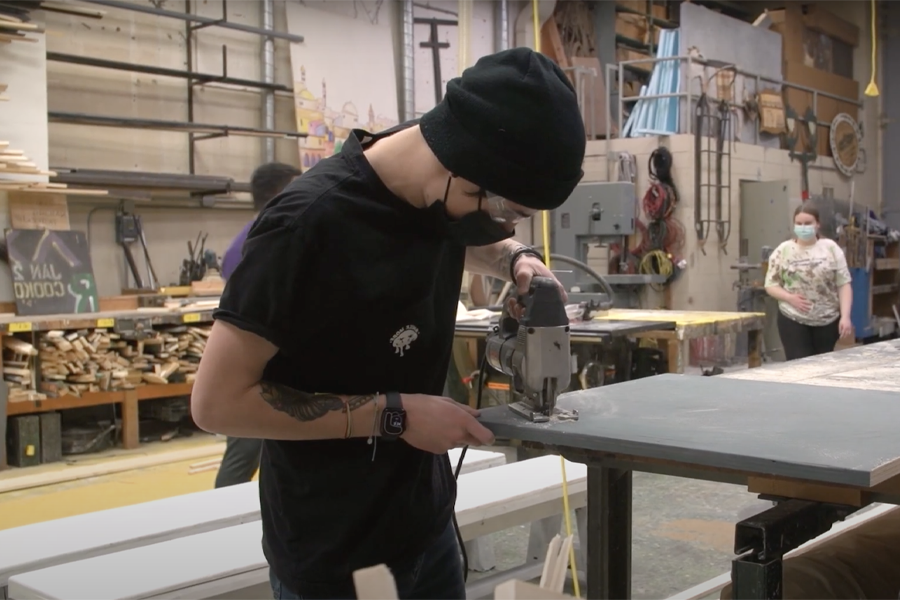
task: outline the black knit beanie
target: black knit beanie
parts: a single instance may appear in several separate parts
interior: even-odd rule
[[[585,130],[574,88],[564,72],[547,57],[528,48],[519,47],[483,57],[459,77],[449,81],[443,101],[421,118],[420,128],[427,143],[441,164],[450,172],[504,198],[531,209],[546,210],[557,208],[567,199],[583,176],[582,166],[586,144]]]

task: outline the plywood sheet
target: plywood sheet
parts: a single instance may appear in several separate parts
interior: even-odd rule
[[[581,418],[575,422],[528,423],[504,406],[483,410],[481,420],[496,436],[646,459],[672,461],[689,466],[735,470],[750,475],[764,475],[868,488],[900,473],[900,439],[896,434],[896,424],[900,419],[900,399],[895,392],[870,391],[786,383],[747,381],[717,377],[664,375],[561,395],[559,406],[580,411]]]
[[[863,390],[879,390],[900,392],[900,340],[890,340],[883,342],[855,347],[839,351],[793,361],[771,364],[761,368],[730,373],[721,377],[736,379],[760,381],[790,382],[821,386],[843,387]]]

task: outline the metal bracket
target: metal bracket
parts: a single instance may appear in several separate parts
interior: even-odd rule
[[[772,508],[738,523],[735,530],[735,553],[741,555],[732,561],[733,598],[740,600],[780,600],[783,594],[782,561],[785,554],[831,529],[832,525],[858,509],[854,507],[797,500],[785,500]]]

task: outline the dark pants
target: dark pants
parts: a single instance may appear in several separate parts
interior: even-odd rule
[[[779,311],[777,321],[779,335],[785,352],[786,360],[793,360],[825,353],[832,352],[839,338],[839,319],[829,324],[821,326],[813,326],[802,324],[787,317]]]
[[[465,589],[459,545],[451,522],[438,540],[424,553],[410,564],[393,571],[398,593],[399,599],[434,600],[465,600]],[[350,600],[356,597],[352,580],[332,585],[319,584],[296,592],[285,587],[270,570],[270,579],[274,600],[295,600],[304,599],[327,600]]]
[[[259,439],[227,437],[226,448],[215,482],[215,488],[220,488],[238,484],[250,482],[259,466],[263,440]]]

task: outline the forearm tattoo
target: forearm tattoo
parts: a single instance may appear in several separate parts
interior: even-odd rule
[[[287,386],[275,383],[263,381],[260,385],[260,394],[264,401],[277,410],[287,414],[296,420],[303,422],[310,422],[321,418],[330,412],[342,412],[346,408],[351,412],[373,401],[377,395],[359,395],[347,396],[346,400],[340,396],[332,394],[321,394],[301,392]]]

